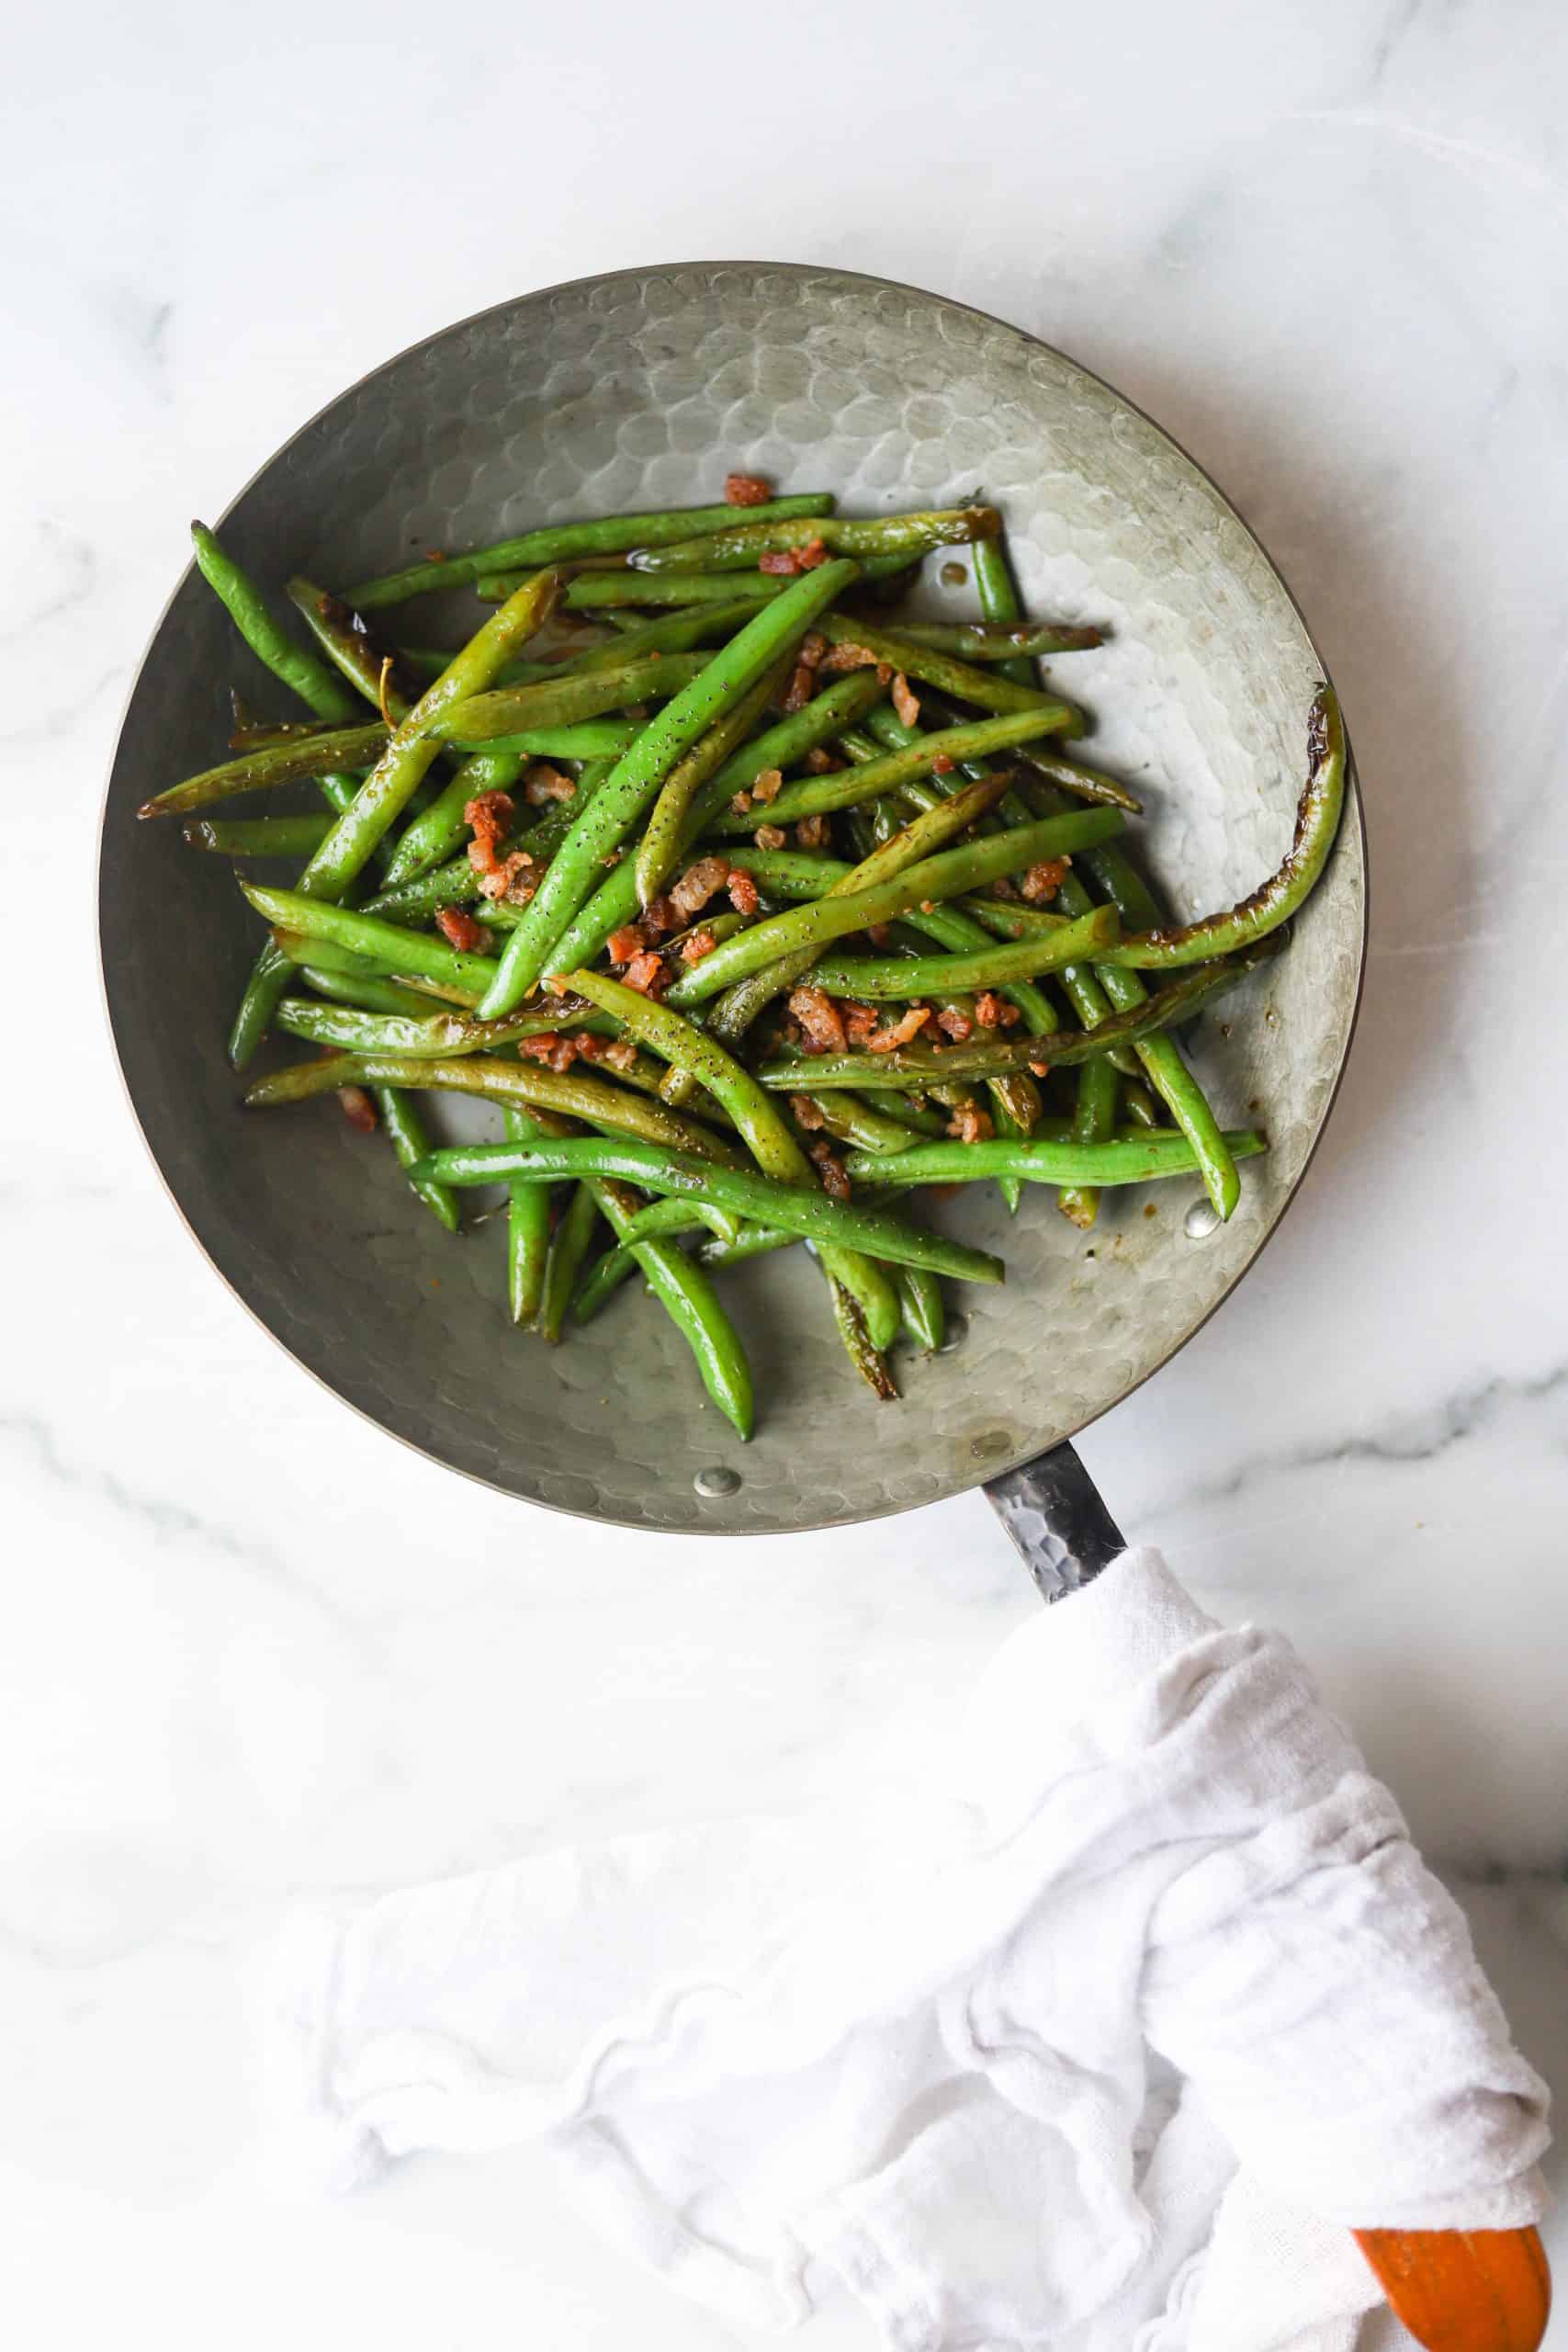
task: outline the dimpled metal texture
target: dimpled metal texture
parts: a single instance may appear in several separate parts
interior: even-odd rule
[[[288,1350],[349,1404],[451,1467],[542,1505],[646,1528],[728,1533],[809,1529],[931,1502],[1006,1471],[1085,1425],[1164,1363],[1238,1281],[1288,1202],[1328,1111],[1352,1030],[1364,944],[1363,833],[1354,785],[1335,855],[1284,958],[1218,1004],[1190,1042],[1221,1114],[1267,1125],[1271,1154],[1245,1165],[1242,1206],[1230,1227],[1195,1242],[1182,1231],[1196,1180],[1107,1196],[1096,1231],[1078,1234],[1035,1187],[1014,1221],[987,1185],[919,1211],[946,1229],[1006,1254],[1006,1286],[966,1290],[963,1343],[929,1360],[897,1351],[903,1402],[881,1405],[856,1380],[838,1341],[819,1275],[802,1250],[755,1261],[722,1281],[757,1374],[758,1434],[743,1448],[703,1394],[682,1340],[637,1285],[557,1349],[512,1329],[504,1307],[502,1222],[470,1193],[464,1238],[450,1240],[408,1192],[383,1141],[358,1136],[331,1102],[246,1114],[224,1055],[225,1030],[260,936],[221,861],[185,852],[175,825],[134,822],[141,799],[224,755],[230,684],[282,717],[289,697],[256,668],[194,571],[169,604],[131,695],[108,792],[101,876],[101,946],[113,1028],[136,1114],[179,1209],[219,1272]],[[1273,869],[1290,838],[1319,661],[1287,591],[1237,514],[1169,438],[1101,382],[1031,337],[953,302],[835,270],[727,263],[638,270],[549,289],[502,306],[394,359],[314,419],[244,490],[221,526],[237,556],[268,584],[301,569],[331,585],[555,519],[714,500],[731,467],[837,493],[846,514],[958,503],[980,488],[1004,509],[1026,606],[1037,615],[1108,624],[1106,647],[1047,667],[1096,717],[1089,755],[1134,781],[1150,812],[1141,845],[1174,907],[1188,916],[1232,900]],[[480,609],[457,594],[397,613],[403,635],[455,643]],[[494,1114],[423,1098],[440,1134],[499,1133]],[[942,583],[934,560],[921,597],[930,614],[972,613],[971,589]],[[268,1046],[258,1069],[299,1052]]]

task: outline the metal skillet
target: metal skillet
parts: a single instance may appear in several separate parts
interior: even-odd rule
[[[111,1024],[134,1114],[176,1206],[219,1274],[294,1357],[347,1403],[445,1464],[549,1508],[640,1528],[726,1534],[806,1530],[874,1517],[982,1485],[1048,1600],[1079,1589],[1120,1547],[1120,1533],[1067,1440],[1161,1366],[1218,1306],[1257,1256],[1300,1183],[1331,1107],[1353,1032],[1365,951],[1365,842],[1354,773],[1337,850],[1287,954],[1189,1040],[1222,1115],[1267,1125],[1271,1153],[1247,1165],[1241,1210],[1219,1229],[1192,1185],[1107,1203],[1093,1234],[1077,1234],[1037,1193],[1016,1221],[967,1193],[944,1213],[957,1231],[1007,1253],[1008,1286],[966,1296],[956,1345],[904,1373],[905,1402],[882,1407],[854,1385],[801,1254],[754,1263],[731,1283],[764,1409],[747,1449],[704,1407],[669,1324],[627,1297],[558,1351],[523,1340],[504,1322],[494,1225],[454,1250],[401,1187],[331,1117],[240,1115],[221,1035],[255,943],[227,876],[131,818],[140,800],[212,758],[231,679],[269,708],[276,695],[189,571],[159,622],[130,699],[107,795],[99,876],[101,960]],[[1146,793],[1153,869],[1183,913],[1230,902],[1273,868],[1288,838],[1304,758],[1304,714],[1324,668],[1280,576],[1224,495],[1172,441],[1113,390],[1045,345],[968,308],[899,285],[811,266],[684,264],[584,279],[502,304],[400,355],[332,403],[262,469],[224,517],[224,537],[264,581],[302,569],[332,583],[378,571],[422,547],[474,544],[551,517],[711,499],[726,467],[741,463],[838,492],[845,511],[951,503],[980,486],[1003,507],[1028,609],[1111,623],[1111,644],[1073,670],[1073,689],[1103,717],[1093,754]],[[1362,2247],[1418,2341],[1462,2352],[1530,2352],[1546,2324],[1546,2269],[1535,2233],[1363,2233]]]

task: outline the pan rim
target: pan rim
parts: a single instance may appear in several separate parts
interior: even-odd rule
[[[229,1294],[280,1351],[342,1407],[423,1460],[514,1502],[561,1517],[646,1534],[724,1540],[807,1535],[898,1516],[915,1507],[895,1499],[781,1526],[719,1526],[695,1520],[676,1525],[600,1509],[587,1510],[527,1495],[477,1468],[449,1460],[346,1395],[283,1338],[215,1258],[177,1195],[152,1139],[127,1074],[107,975],[104,932],[104,865],[112,786],[128,720],[148,662],[196,567],[188,560],[165,599],[145,640],[123,699],[99,806],[95,861],[96,948],[99,1004],[109,1035],[121,1092],[159,1183],[186,1234]],[[1246,515],[1178,437],[1104,376],[1043,338],[974,304],[903,281],[831,265],[734,257],[672,261],[591,273],[512,295],[434,330],[379,362],[321,405],[254,469],[219,514],[220,526],[273,468],[338,408],[373,382],[455,335],[541,299],[630,282],[648,283],[697,271],[752,271],[795,278],[827,279],[934,302],[1002,332],[1065,364],[1109,394],[1171,447],[1241,527],[1289,604],[1325,684],[1332,676],[1293,590]],[[969,1493],[1025,1465],[1055,1444],[1073,1442],[1162,1372],[1206,1327],[1250,1272],[1302,1191],[1339,1097],[1360,1016],[1368,961],[1371,891],[1366,820],[1352,743],[1347,727],[1347,796],[1342,824],[1353,815],[1360,858],[1359,917],[1354,992],[1334,1073],[1300,1167],[1256,1245],[1211,1303],[1166,1353],[1068,1428],[990,1463],[941,1500]]]

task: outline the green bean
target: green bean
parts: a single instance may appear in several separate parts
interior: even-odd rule
[[[254,819],[195,820],[182,827],[184,842],[193,848],[234,857],[308,857],[332,827],[330,815],[303,815]]]
[[[250,903],[265,920],[312,940],[326,940],[376,961],[398,976],[420,973],[468,992],[483,994],[497,968],[491,959],[449,947],[446,942],[337,905],[328,899],[309,899],[298,891],[275,889],[243,882],[240,887]]]
[[[671,1064],[690,1071],[726,1109],[762,1172],[778,1182],[816,1188],[818,1176],[774,1104],[744,1069],[715,1041],[670,1009],[602,974],[578,970],[568,977],[569,987],[618,1019],[630,1035]],[[874,1349],[888,1342],[898,1323],[897,1299],[885,1277],[852,1252],[824,1248],[823,1265],[828,1277],[844,1283],[859,1303]]]
[[[947,1122],[938,1114],[918,1106],[909,1096],[895,1091],[884,1091],[879,1094],[875,1106],[878,1113],[915,1134],[940,1139],[947,1135]]]
[[[999,534],[976,545],[972,560],[974,582],[984,619],[989,625],[1021,625],[1024,618],[1003,537]],[[1003,673],[1020,685],[1032,686],[1039,683],[1033,662],[1021,653],[1010,658]]]
[[[418,1112],[400,1088],[383,1084],[371,1089],[385,1132],[416,1196],[448,1231],[456,1233],[459,1224],[458,1206],[451,1190],[434,1179],[411,1172],[430,1154],[431,1137]]]
[[[1114,1134],[1121,1079],[1106,1057],[1095,1057],[1079,1067],[1072,1140],[1084,1144],[1100,1144]],[[1058,1204],[1070,1221],[1081,1230],[1091,1228],[1098,1216],[1099,1195],[1093,1188],[1067,1186],[1058,1193]]]
[[[284,998],[275,1012],[275,1025],[292,1035],[355,1053],[412,1055],[425,1058],[497,1050],[524,1037],[548,1033],[541,1028],[541,1013],[488,1023],[456,1013],[433,1015],[428,1003],[415,1015],[312,1003],[298,998]],[[419,1003],[410,992],[410,1002]]]
[[[427,591],[465,584],[485,573],[652,546],[718,528],[738,511],[726,504],[613,517],[541,528],[479,548],[428,560],[363,582],[347,592],[345,601],[362,611],[381,607]],[[786,496],[750,512],[775,517],[829,515],[834,503],[830,493],[812,493]]]
[[[509,792],[522,773],[528,755],[493,746],[466,758],[434,799],[405,829],[394,847],[385,870],[384,887],[392,888],[417,876],[449,855],[467,829],[465,810],[472,800],[490,791]]]
[[[681,857],[692,800],[750,734],[781,682],[782,663],[770,669],[705,731],[672,768],[660,787],[637,850],[634,866],[638,904],[645,910],[660,892]]]
[[[879,1056],[852,1054],[782,1059],[762,1066],[756,1074],[761,1083],[772,1089],[795,1090],[806,1077],[814,1093],[829,1086],[873,1087],[900,1082],[919,1087],[989,1076],[1021,1067],[1040,1069],[1075,1066],[1121,1042],[1131,1043],[1190,1016],[1205,1001],[1234,987],[1272,952],[1266,941],[1236,959],[1196,967],[1149,998],[1142,1008],[1112,1017],[1088,1033],[1060,1032],[1044,1039],[997,1040],[953,1046],[941,1052],[905,1046]]]
[[[603,669],[527,685],[493,689],[457,704],[437,721],[432,730],[434,741],[480,744],[547,727],[558,727],[651,700],[667,700],[703,673],[707,658],[700,654],[650,655]]]
[[[1020,1142],[937,1143],[919,1146],[896,1161],[863,1152],[852,1155],[845,1166],[855,1183],[873,1185],[981,1181],[1005,1173],[1055,1186],[1083,1184],[1100,1188],[1145,1182],[1196,1171],[1196,1159],[1188,1138],[1173,1131],[1140,1131],[1092,1145],[1053,1136]],[[1268,1149],[1266,1138],[1256,1130],[1234,1130],[1226,1133],[1226,1145],[1237,1159],[1255,1156]],[[440,1164],[448,1155],[438,1153],[431,1164],[446,1181],[463,1182]]]
[[[1085,729],[1082,713],[1036,685],[1023,686],[992,670],[977,668],[898,635],[870,627],[858,618],[829,614],[820,622],[819,632],[837,645],[860,647],[873,662],[919,679],[959,700],[1000,713],[1046,709],[1052,712],[1052,733],[1077,735]]]
[[[901,1267],[897,1277],[904,1328],[910,1340],[930,1354],[941,1350],[945,1335],[945,1312],[939,1283],[933,1273],[908,1266]]]
[[[573,1187],[566,1210],[557,1224],[549,1246],[537,1324],[540,1336],[552,1344],[559,1342],[567,1313],[599,1215],[592,1188],[581,1181]]]
[[[897,555],[908,560],[938,545],[967,543],[1000,529],[1000,518],[993,508],[969,508],[899,514],[870,520],[770,520],[754,509],[748,520],[678,542],[646,543],[627,555],[628,569],[651,572],[742,570],[755,566],[762,554],[805,548],[817,541],[845,557]]]
[[[333,771],[363,767],[378,757],[388,741],[388,729],[380,723],[335,729],[312,737],[278,743],[247,754],[186,779],[144,802],[136,812],[141,820],[181,813],[243,794],[321,777]]]
[[[617,614],[624,607],[687,605],[702,602],[743,599],[753,605],[772,600],[789,584],[787,576],[705,571],[655,573],[621,570],[582,571],[570,581],[563,601],[571,609],[604,612],[614,626],[622,626]],[[906,553],[866,558],[862,561],[862,580],[870,582],[890,580],[908,571],[913,559]],[[515,570],[486,574],[476,581],[476,594],[482,599],[500,601],[521,582],[524,573]]]
[[[753,1385],[744,1350],[705,1272],[669,1240],[655,1240],[634,1245],[632,1253],[649,1285],[689,1345],[709,1396],[737,1430],[743,1442],[750,1439],[754,1423]],[[596,1202],[619,1240],[623,1239],[636,1212],[636,1198],[606,1176],[592,1180]]]
[[[725,1165],[738,1157],[728,1142],[695,1123],[680,1117],[657,1102],[578,1072],[558,1073],[541,1066],[481,1057],[444,1060],[380,1054],[321,1057],[292,1066],[254,1082],[243,1099],[247,1108],[265,1108],[301,1101],[353,1084],[393,1083],[412,1089],[466,1093],[534,1113],[547,1111]]]
[[[711,1201],[815,1240],[967,1281],[1000,1283],[1005,1270],[996,1256],[906,1224],[897,1217],[840,1204],[816,1191],[734,1168],[712,1166],[685,1153],[609,1138],[580,1138],[525,1148],[506,1144],[455,1147],[438,1150],[423,1164],[423,1172],[458,1187],[522,1179],[547,1182],[563,1176],[599,1174],[618,1177],[642,1189]],[[892,1170],[901,1163],[868,1155],[878,1166]],[[981,1150],[997,1147],[975,1146],[957,1148]],[[1006,1147],[1026,1152],[1031,1146]]]
[[[814,983],[831,994],[872,1001],[997,989],[1014,978],[1029,978],[1082,957],[1094,956],[1120,936],[1120,922],[1114,907],[1098,907],[1076,922],[1064,921],[1059,929],[1038,939],[1008,946],[991,943],[975,953],[924,956],[823,957],[814,972]]]
[[[1305,899],[1323,870],[1338,828],[1345,795],[1346,744],[1339,705],[1332,689],[1325,685],[1315,697],[1309,718],[1309,774],[1300,797],[1292,844],[1277,871],[1247,898],[1230,909],[1183,925],[1161,927],[1123,939],[1111,959],[1125,967],[1169,969],[1253,945],[1286,922]]]
[[[628,1242],[695,1230],[705,1230],[725,1240],[736,1239],[744,1223],[737,1215],[707,1203],[688,1202],[672,1196],[656,1200],[636,1213],[625,1238]]]
[[[972,842],[923,860],[880,886],[819,900],[767,919],[719,945],[674,986],[669,1001],[683,1006],[706,1001],[744,976],[794,950],[808,946],[818,951],[831,941],[899,915],[929,899],[938,902],[1032,865],[1084,847],[1121,828],[1120,815],[1110,809],[1086,809]],[[992,778],[989,786],[999,788],[1006,779]],[[933,809],[921,823],[941,813]]]
[[[585,1323],[597,1315],[625,1281],[638,1270],[635,1254],[615,1245],[601,1255],[588,1271],[571,1305],[573,1319]],[[512,1187],[513,1197],[544,1199],[546,1187],[521,1184]],[[486,582],[480,582],[478,589],[482,595]]]
[[[1028,623],[964,625],[921,624],[899,621],[897,633],[905,642],[971,661],[1020,662],[1020,670],[1007,673],[1021,684],[1037,683],[1028,666],[1028,658],[1097,648],[1103,643],[1102,632],[1096,627]]]
[[[1160,1128],[1159,1106],[1153,1093],[1139,1080],[1122,1078],[1120,1081],[1120,1106],[1125,1125],[1156,1130]]]
[[[431,1001],[412,989],[367,973],[361,976],[311,965],[301,967],[300,976],[319,996],[358,1012],[404,1015],[422,1020],[431,1017]]]
[[[1020,753],[1023,764],[1077,798],[1122,808],[1132,815],[1143,814],[1143,803],[1121,780],[1085,763],[1066,758],[1052,747],[1031,744]]]
[[[802,1237],[792,1231],[754,1222],[744,1224],[738,1238],[732,1245],[715,1239],[702,1246],[696,1253],[698,1261],[705,1267],[722,1267],[743,1262],[752,1258],[801,1245]]]
[[[599,880],[604,860],[617,848],[681,756],[796,641],[816,616],[857,574],[853,564],[829,563],[803,576],[774,602],[762,607],[649,725],[563,843],[511,938],[481,1011],[490,1018],[508,1012],[537,982],[562,934]]]
[[[554,674],[588,674],[656,653],[685,652],[713,639],[728,637],[749,619],[757,607],[754,597],[734,596],[721,603],[705,602],[690,609],[677,610],[641,624],[606,644],[581,652],[555,666]]]
[[[312,651],[297,646],[276,625],[258,590],[203,523],[192,522],[191,532],[197,566],[235,622],[247,645],[275,675],[290,687],[320,718],[337,721],[352,719],[358,708],[357,698],[346,691],[328,665]]]
[[[910,746],[856,768],[804,778],[784,786],[761,813],[768,824],[784,826],[809,816],[860,805],[928,774],[943,759],[953,763],[1011,747],[1052,729],[1055,712],[1066,707],[1056,705],[1028,712],[1009,714],[919,737]],[[708,830],[720,837],[751,831],[760,820],[756,810],[721,816]]]
[[[286,584],[286,594],[305,622],[322,652],[362,698],[395,723],[400,721],[418,696],[419,688],[401,655],[378,646],[359,614],[305,578],[296,574]],[[441,675],[452,657],[445,654],[436,662],[434,675]]]
[[[506,1278],[508,1310],[514,1327],[530,1325],[540,1313],[550,1251],[551,1229],[549,1187],[515,1184],[509,1186],[506,1244]],[[526,1144],[547,1139],[547,1130],[525,1112],[510,1104],[502,1112],[505,1139],[514,1144]]]
[[[382,959],[352,951],[333,941],[279,925],[274,928],[271,944],[288,966],[327,969],[346,977],[387,980],[396,977],[410,993],[423,999],[427,1016],[439,1005],[454,1004],[470,1013],[476,1001],[475,993],[424,975],[410,971],[398,974],[395,967]],[[558,1015],[553,1015],[548,1025],[558,1026]],[[286,968],[286,985],[291,976]]]
[[[836,1140],[864,1148],[894,1153],[908,1148],[914,1138],[910,1129],[853,1094],[829,1095],[818,1101],[806,1091],[790,1098],[799,1124],[809,1131],[819,1125]],[[795,1106],[804,1102],[811,1116],[802,1117]]]

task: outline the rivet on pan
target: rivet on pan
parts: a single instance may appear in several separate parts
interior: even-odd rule
[[[742,1482],[740,1475],[725,1465],[712,1465],[695,1473],[693,1483],[697,1493],[706,1498],[724,1498],[733,1495],[740,1488]]]
[[[953,1313],[947,1317],[944,1337],[936,1352],[944,1353],[952,1351],[962,1344],[967,1333],[967,1319],[961,1314]]]
[[[1207,1198],[1193,1202],[1184,1216],[1184,1230],[1189,1238],[1199,1239],[1205,1238],[1212,1235],[1220,1224],[1218,1213]]]

